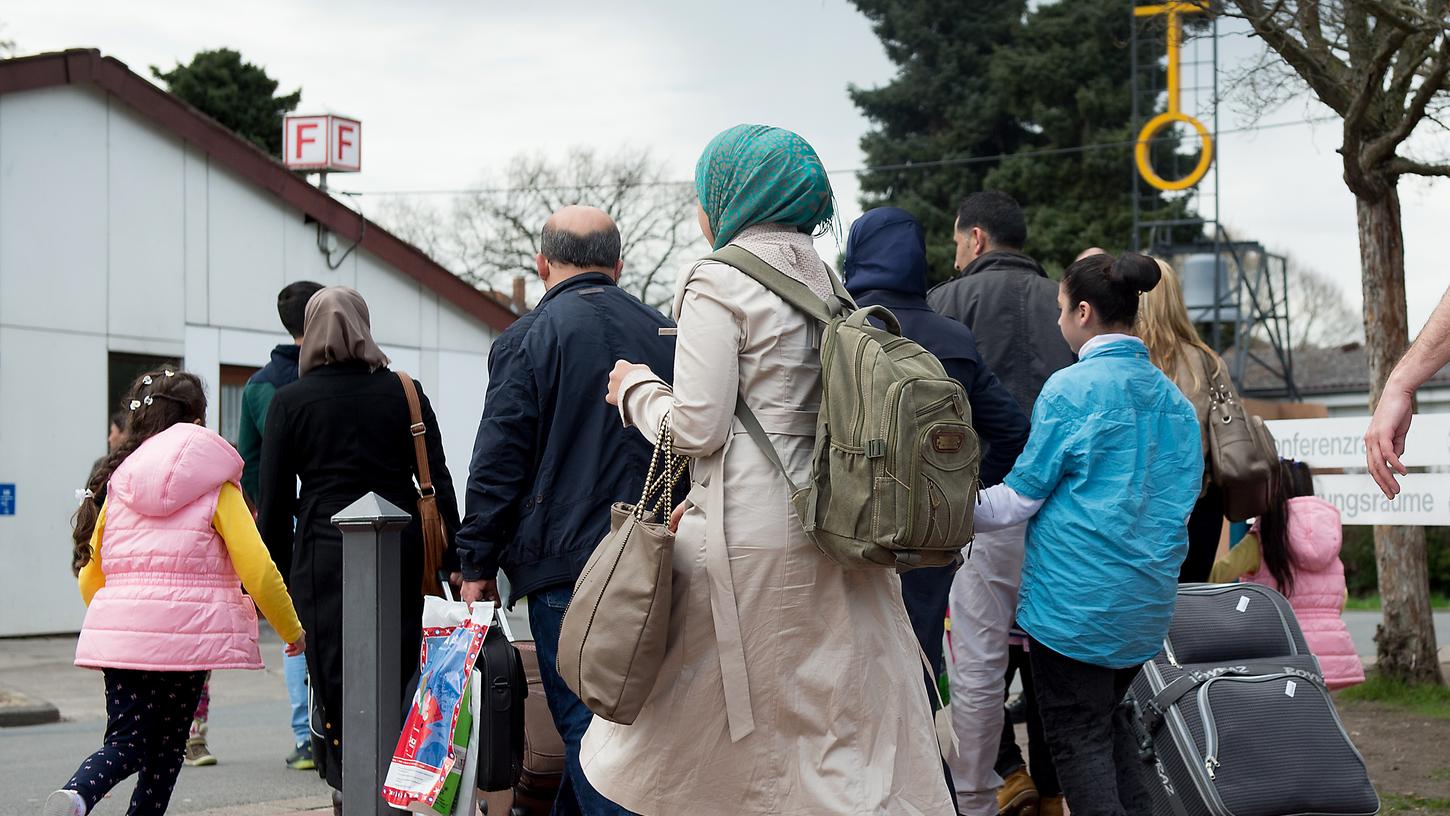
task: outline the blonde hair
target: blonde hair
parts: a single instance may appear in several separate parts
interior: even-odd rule
[[[1158,286],[1142,294],[1136,322],[1136,332],[1148,348],[1151,362],[1172,379],[1175,375],[1181,354],[1191,347],[1208,353],[1216,369],[1219,365],[1218,357],[1200,337],[1189,318],[1179,278],[1174,269],[1161,259],[1154,258],[1161,272],[1161,280]],[[1203,388],[1201,366],[1191,366],[1194,391]]]

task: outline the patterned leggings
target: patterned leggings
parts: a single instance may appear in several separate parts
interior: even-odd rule
[[[146,816],[165,813],[183,761],[188,730],[206,674],[202,672],[162,672],[104,669],[108,720],[103,747],[85,760],[64,788],[80,793],[89,812],[121,781],[133,774],[139,775],[127,816]]]

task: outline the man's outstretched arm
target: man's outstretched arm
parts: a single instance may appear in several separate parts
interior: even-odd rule
[[[1400,490],[1395,474],[1403,475],[1407,472],[1399,457],[1404,453],[1406,436],[1410,426],[1413,409],[1413,395],[1418,388],[1450,361],[1450,290],[1447,290],[1425,326],[1387,379],[1379,402],[1372,417],[1365,437],[1368,470],[1387,497],[1394,498]]]

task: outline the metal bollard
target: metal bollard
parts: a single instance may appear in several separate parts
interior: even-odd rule
[[[332,521],[343,533],[343,734],[343,797],[345,813],[352,816],[392,814],[393,810],[381,799],[381,788],[402,727],[400,678],[398,672],[402,620],[400,589],[396,578],[401,568],[400,532],[410,521],[412,515],[371,492],[334,516]]]

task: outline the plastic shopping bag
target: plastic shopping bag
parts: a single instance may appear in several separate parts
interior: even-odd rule
[[[420,813],[451,814],[468,750],[472,726],[468,694],[479,652],[495,610],[492,603],[475,603],[470,611],[467,605],[430,598],[424,603],[424,642],[421,650],[419,685],[388,770],[381,796],[393,807]],[[451,774],[454,797],[439,802]]]

